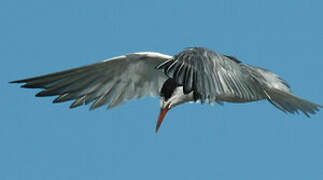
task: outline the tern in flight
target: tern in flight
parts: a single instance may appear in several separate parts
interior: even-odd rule
[[[70,107],[71,109],[82,105],[92,103],[90,110],[94,109],[109,103],[108,109],[117,106],[124,102],[134,98],[139,98],[147,95],[160,97],[160,104],[161,108],[156,127],[157,132],[167,112],[176,106],[187,102],[216,103],[223,105],[223,102],[228,102],[241,103],[261,100],[265,99],[283,112],[293,113],[301,111],[308,117],[320,110],[323,106],[311,102],[298,97],[291,92],[288,84],[277,75],[265,69],[258,67],[244,64],[233,56],[227,56],[205,48],[196,47],[186,49],[174,56],[153,52],[140,52],[116,57],[94,64],[59,72],[36,77],[14,81],[10,83],[26,83],[21,86],[27,88],[39,88],[44,89],[35,96],[59,96],[52,102],[56,103],[74,100]]]

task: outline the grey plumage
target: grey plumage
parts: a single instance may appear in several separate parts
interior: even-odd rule
[[[322,106],[302,99],[294,95],[290,90],[288,84],[277,75],[269,71],[262,68],[243,64],[237,59],[235,57],[223,55],[207,49],[198,47],[191,48],[188,48],[176,55],[171,59],[161,64],[157,68],[163,71],[168,77],[172,78],[180,85],[184,87],[184,94],[193,91],[196,95],[195,99],[199,99],[202,103],[206,101],[210,103],[217,102],[223,105],[222,101],[237,102],[246,102],[266,99],[279,109],[285,112],[293,113],[301,111],[309,118],[309,114],[315,114]]]
[[[41,88],[45,90],[39,92],[36,96],[59,96],[52,102],[57,103],[71,100],[75,100],[70,107],[74,108],[84,104],[93,103],[89,109],[94,109],[109,103],[109,107],[114,107],[132,98],[139,98],[145,95],[157,96],[163,83],[167,78],[164,74],[153,68],[171,57],[170,56],[154,53],[139,53],[137,54],[130,54],[125,56],[121,56],[91,65],[37,77],[14,81],[11,83],[26,83],[21,87],[28,88]]]
[[[186,93],[193,91],[197,93],[202,103],[206,101],[213,103],[215,100],[219,102],[223,101],[244,102],[261,99],[265,97],[265,95],[261,88],[253,77],[249,75],[248,66],[243,65],[237,60],[231,57],[222,55],[204,48],[189,48],[174,56],[174,58],[158,66],[157,69],[163,69],[165,74],[171,78],[175,79],[179,85],[183,85],[185,94]]]
[[[297,97],[291,92],[287,83],[275,74],[265,69],[249,65],[242,64],[240,60],[232,56],[223,55],[213,51],[203,48],[195,47],[193,48],[188,48],[174,56],[170,56],[158,53],[148,52],[130,54],[109,59],[95,64],[60,72],[32,78],[15,81],[11,83],[26,83],[21,87],[28,88],[40,88],[45,90],[40,91],[36,96],[59,96],[52,102],[56,103],[74,100],[70,107],[73,108],[86,104],[92,103],[90,109],[94,109],[109,103],[109,108],[117,106],[128,100],[148,95],[155,96],[159,95],[164,82],[170,77],[176,82],[178,86],[183,86],[184,95],[192,92],[195,100],[211,103],[216,102],[223,105],[223,101],[234,102],[246,102],[266,99],[280,110],[284,112],[294,113],[300,111],[306,115],[315,114],[322,106]]]

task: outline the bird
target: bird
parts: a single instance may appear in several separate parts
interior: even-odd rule
[[[35,95],[38,97],[49,96],[57,96],[52,103],[58,103],[74,100],[70,107],[73,108],[83,105],[87,105],[91,103],[90,110],[92,110],[102,106],[108,104],[108,109],[115,107],[129,100],[146,96],[160,97],[160,112],[157,121],[155,131],[157,133],[167,112],[177,106],[187,102],[196,102],[222,105],[226,102],[237,103],[243,103],[262,100],[267,100],[278,109],[284,112],[293,114],[301,112],[309,117],[319,111],[323,106],[301,98],[293,94],[288,83],[276,74],[266,69],[251,65],[245,64],[233,56],[225,55],[203,47],[189,47],[172,56],[156,52],[142,52],[132,53],[104,60],[97,63],[67,70],[49,74],[10,82],[11,83],[25,83],[20,87],[27,88],[38,88],[43,89]]]

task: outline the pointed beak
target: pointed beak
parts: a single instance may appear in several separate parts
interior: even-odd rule
[[[169,110],[171,108],[166,107],[163,109],[161,109],[158,120],[156,126],[156,133],[157,133],[159,129],[166,114]]]

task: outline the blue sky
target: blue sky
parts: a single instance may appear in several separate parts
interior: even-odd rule
[[[323,179],[323,111],[309,119],[302,115],[288,115],[279,111],[266,101],[243,104],[229,104],[212,106],[196,104],[187,104],[177,107],[169,112],[158,134],[154,132],[155,125],[159,111],[159,98],[144,98],[140,100],[133,100],[123,105],[108,111],[104,107],[94,111],[88,111],[88,105],[70,111],[69,103],[51,104],[52,98],[34,98],[36,90],[22,89],[8,82],[14,80],[48,73],[93,63],[107,58],[138,51],[155,51],[171,55],[175,54],[186,47],[203,46],[238,58],[245,63],[264,67],[271,70],[287,80],[297,95],[323,105],[323,50],[322,1],[236,1],[230,0],[208,1],[177,1],[165,0],[161,1],[101,0],[86,1],[2,0],[0,4],[0,50],[1,68],[0,75],[2,100],[1,107],[0,134],[0,180],[20,180],[31,179],[35,180],[136,179],[221,179],[225,180],[238,179],[258,180],[281,179]]]

